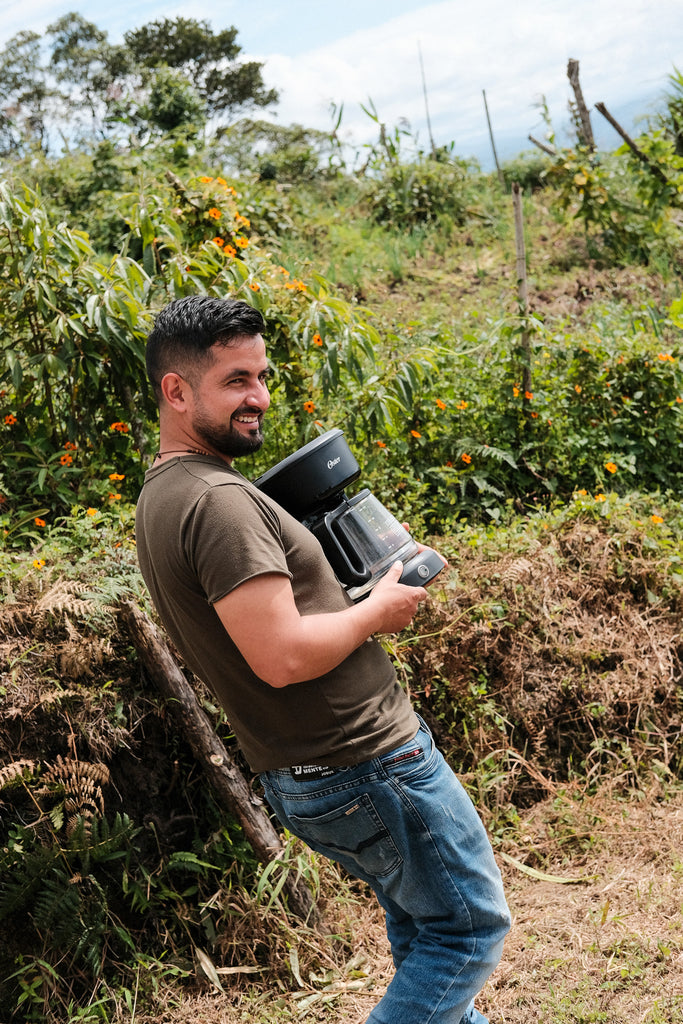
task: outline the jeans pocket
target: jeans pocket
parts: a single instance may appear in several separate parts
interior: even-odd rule
[[[311,817],[301,816],[290,812],[288,816],[295,834],[306,841],[310,846],[339,861],[352,871],[373,877],[380,877],[393,871],[402,863],[402,857],[368,794],[364,793],[340,807]]]

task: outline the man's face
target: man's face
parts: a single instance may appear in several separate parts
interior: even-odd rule
[[[263,338],[257,335],[234,340],[230,345],[213,344],[211,350],[213,362],[191,387],[190,425],[198,441],[213,451],[229,459],[252,453],[260,448],[264,439],[261,430],[263,416],[270,403],[267,381],[269,370]]]

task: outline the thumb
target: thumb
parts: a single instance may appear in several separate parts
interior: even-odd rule
[[[404,566],[400,560],[396,560],[391,566],[385,575],[390,579],[394,581],[398,581],[403,572]]]

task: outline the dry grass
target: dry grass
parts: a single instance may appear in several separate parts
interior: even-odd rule
[[[545,878],[532,876],[499,857],[514,920],[502,961],[477,1001],[480,1008],[495,1024],[535,1024],[540,1021],[562,1024],[678,1024],[683,1021],[683,792],[663,799],[652,796],[641,800],[615,801],[611,792],[592,797],[563,795],[536,805],[520,823],[519,842],[502,847],[500,852],[522,862],[531,848],[540,848],[548,865]],[[301,988],[220,995],[208,991],[185,999],[179,1005],[135,1018],[138,1024],[272,1024],[290,1020],[325,1021],[329,1024],[361,1024],[379,999],[393,972],[380,913],[373,902],[353,904],[352,928],[357,941],[351,972],[340,961],[327,982],[338,988],[325,990],[319,979]],[[568,834],[578,848],[571,857],[566,855]],[[350,973],[366,975],[352,980]]]

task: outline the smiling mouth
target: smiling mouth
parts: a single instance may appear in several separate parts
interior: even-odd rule
[[[257,427],[260,425],[261,419],[261,414],[237,414],[233,416],[233,420],[246,426]]]

